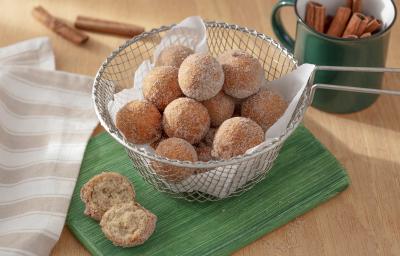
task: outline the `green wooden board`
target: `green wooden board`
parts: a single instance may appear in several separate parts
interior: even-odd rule
[[[290,221],[343,191],[349,184],[349,179],[345,171],[332,154],[327,151],[313,136],[307,129],[301,126],[294,133],[286,142],[273,168],[265,179],[252,189],[240,196],[216,202],[198,203],[192,203],[179,199],[174,199],[162,193],[158,192],[145,182],[134,169],[124,149],[107,134],[103,133],[91,139],[87,147],[67,218],[67,224],[74,234],[93,255],[227,255]],[[129,177],[136,189],[138,202],[158,216],[157,228],[154,234],[144,245],[133,248],[122,248],[114,246],[104,236],[97,222],[83,215],[84,206],[79,197],[80,187],[93,176],[104,170],[115,170]]]

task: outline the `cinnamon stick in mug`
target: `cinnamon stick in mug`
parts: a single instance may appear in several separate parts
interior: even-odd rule
[[[309,1],[306,6],[306,16],[305,20],[307,25],[310,27],[314,28],[314,19],[315,13],[314,2]]]
[[[382,25],[382,22],[381,21],[377,19],[373,19],[373,20],[369,22],[364,32],[366,33],[370,32],[371,33],[375,33],[373,32],[379,31]]]
[[[316,4],[314,8],[315,12],[314,19],[314,29],[319,32],[322,33],[324,32],[325,16],[326,10],[324,6],[320,4]]]
[[[336,14],[327,32],[328,35],[332,36],[341,37],[346,27],[346,26],[351,14],[351,9],[347,7],[339,7],[336,12]]]
[[[368,17],[363,16],[365,17],[364,18],[359,25],[357,30],[356,35],[360,37],[362,35],[363,35],[366,29],[369,22],[369,21]]]
[[[323,33],[324,31],[325,20],[325,16],[326,10],[324,6],[319,3],[310,1],[307,3],[306,10],[306,24],[317,31]]]
[[[87,17],[83,16],[78,16],[75,22],[75,27],[80,29],[109,34],[119,35],[122,36],[131,37],[135,36],[144,32],[144,28],[136,25],[130,24],[111,21],[94,18]]]
[[[359,13],[354,13],[351,18],[343,34],[343,38],[344,36],[353,35],[357,35],[357,32],[361,22],[365,19],[365,16],[363,14]]]
[[[89,38],[88,36],[68,25],[58,18],[54,17],[41,6],[37,6],[32,10],[32,14],[34,18],[50,29],[64,38],[76,44],[82,44],[86,42]]]

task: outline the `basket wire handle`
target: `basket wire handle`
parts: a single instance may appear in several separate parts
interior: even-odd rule
[[[368,67],[350,67],[328,66],[316,66],[310,77],[310,84],[312,84],[311,89],[311,95],[309,104],[311,104],[313,100],[316,89],[322,89],[344,91],[361,93],[378,94],[382,94],[389,95],[400,96],[400,90],[373,89],[369,88],[356,87],[340,85],[326,84],[320,83],[314,84],[315,75],[317,71],[333,71],[352,72],[387,73],[400,73],[400,68],[390,68]]]

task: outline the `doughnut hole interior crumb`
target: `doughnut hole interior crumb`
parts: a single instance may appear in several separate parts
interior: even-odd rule
[[[82,187],[80,196],[86,207],[84,213],[89,216],[99,221],[103,215],[108,209],[114,205],[126,202],[133,201],[135,198],[135,192],[132,185],[126,177],[118,173],[114,172],[104,172],[100,174],[93,177]]]
[[[131,247],[143,244],[153,233],[156,227],[157,217],[152,213],[138,204],[133,202],[116,205],[111,208],[106,212],[101,220],[100,225],[103,232],[108,239],[112,241],[114,245],[125,247]]]

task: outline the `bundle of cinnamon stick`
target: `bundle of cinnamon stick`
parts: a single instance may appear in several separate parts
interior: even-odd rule
[[[72,42],[78,45],[82,44],[88,41],[89,36],[82,32],[77,29],[121,36],[132,37],[141,33],[144,32],[144,28],[133,24],[129,24],[112,21],[93,18],[82,16],[78,16],[75,22],[75,28],[69,25],[61,19],[50,14],[47,10],[40,6],[33,7],[32,13],[33,17],[54,32],[58,34],[67,40]]]
[[[341,6],[337,9],[334,17],[326,15],[326,8],[321,4],[316,2],[310,1],[307,3],[305,20],[307,25],[319,32],[324,33],[331,36],[354,39],[369,37],[369,36],[380,31],[382,27],[382,23],[380,20],[362,13],[362,0],[347,0],[347,6]]]

